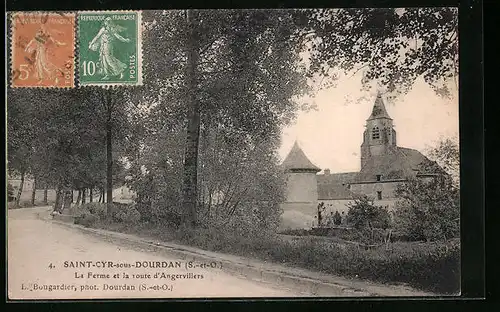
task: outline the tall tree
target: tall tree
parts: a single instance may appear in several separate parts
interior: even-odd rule
[[[196,11],[191,10],[187,10],[186,13],[188,35],[187,46],[187,58],[186,85],[188,92],[188,100],[189,112],[187,126],[187,131],[185,147],[183,191],[182,203],[187,215],[187,222],[194,226],[196,223],[198,187],[198,182],[197,178],[199,137],[200,129],[200,106],[198,96],[197,70],[199,55],[199,43]]]
[[[108,157],[113,166],[107,166],[106,150],[110,145],[106,145],[107,132],[110,128],[115,132],[113,146],[117,151],[112,157],[119,158],[123,152],[118,146],[123,145],[127,132],[128,112],[125,111],[125,105],[108,104],[103,90],[96,88],[83,88],[70,90],[27,89],[17,90],[8,90],[9,94],[8,109],[8,148],[9,170],[19,173],[35,175],[40,182],[61,190],[60,195],[63,190],[84,189],[94,186],[105,186],[107,167],[118,174],[122,171],[120,162],[116,159]],[[111,176],[111,181],[117,177]],[[58,200],[58,204],[64,201]]]
[[[458,237],[460,230],[460,194],[459,171],[459,151],[458,144],[450,138],[445,138],[438,141],[435,147],[429,149],[428,154],[430,158],[435,160],[421,164],[421,170],[427,172],[434,173],[434,177],[411,179],[406,183],[398,186],[396,193],[398,200],[396,204],[395,223],[395,228],[410,239],[431,241],[435,240],[443,240]]]
[[[111,205],[113,204],[112,191],[113,191],[112,178],[113,171],[112,170],[113,165],[112,142],[113,138],[112,137],[113,132],[112,129],[112,117],[113,107],[115,103],[113,102],[112,91],[108,90],[105,101],[106,105],[106,121],[105,125],[106,129],[106,187],[108,210],[111,209]]]
[[[219,11],[212,10],[190,12],[187,17],[177,12],[153,12],[149,15],[145,15],[146,30],[144,41],[153,40],[162,47],[145,52],[145,67],[150,62],[154,62],[155,68],[165,69],[161,71],[156,70],[144,78],[149,82],[150,91],[155,88],[162,97],[145,97],[153,104],[152,111],[171,117],[175,115],[186,120],[188,135],[186,141],[184,176],[184,212],[190,214],[190,221],[194,221],[193,207],[196,207],[198,164],[195,158],[199,151],[199,127],[210,127],[222,125],[265,138],[279,136],[280,125],[290,121],[299,107],[293,98],[306,90],[305,79],[300,73],[300,67],[298,63],[301,47],[292,35],[294,33],[292,15],[286,11],[263,12],[252,10],[236,11],[231,10]],[[158,128],[171,127],[159,119]]]
[[[36,138],[36,124],[31,122],[31,117],[33,114],[33,107],[29,104],[38,99],[38,90],[20,90],[8,89],[7,113],[7,133],[8,137],[7,144],[7,166],[8,170],[11,175],[18,175],[20,178],[20,184],[16,195],[15,204],[18,207],[24,185],[25,176],[31,172],[31,166],[30,161],[33,151],[33,144]]]

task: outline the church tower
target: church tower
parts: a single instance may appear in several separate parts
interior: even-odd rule
[[[373,156],[378,156],[388,154],[394,152],[396,148],[396,132],[393,128],[393,121],[388,114],[380,92],[379,92],[374,103],[371,115],[369,117],[365,126],[366,128],[363,135],[363,142],[361,146],[361,167],[362,169],[368,159]]]

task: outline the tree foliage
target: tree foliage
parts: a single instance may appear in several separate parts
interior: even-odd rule
[[[299,104],[297,99],[311,90],[311,78],[332,81],[341,73],[352,75],[363,71],[363,84],[368,87],[374,80],[388,87],[389,91],[399,90],[406,93],[420,76],[440,94],[449,95],[448,81],[458,75],[457,14],[453,8],[411,8],[407,9],[265,10],[192,10],[192,28],[188,24],[185,11],[144,11],[143,54],[144,86],[108,91],[97,88],[85,88],[69,90],[26,89],[18,90],[8,89],[8,165],[11,172],[36,174],[38,182],[69,188],[103,187],[106,179],[106,126],[111,125],[113,137],[113,180],[118,183],[125,175],[120,160],[123,155],[132,165],[130,171],[134,178],[129,184],[138,192],[142,217],[159,218],[178,215],[183,172],[182,163],[186,161],[186,126],[195,117],[200,119],[195,128],[199,133],[192,150],[199,157],[191,173],[196,175],[198,214],[205,224],[245,229],[247,224],[272,228],[279,213],[278,204],[282,197],[282,181],[276,155],[282,128],[292,122],[299,110],[312,107]],[[384,226],[380,219],[383,214],[365,197],[351,207],[351,217],[356,226]],[[453,146],[444,143],[437,155],[454,154]],[[189,115],[189,107],[196,107],[196,114]],[[360,221],[365,216],[368,223]]]
[[[146,132],[159,134],[164,131],[178,134],[193,117],[187,115],[188,95],[194,94],[200,120],[199,128],[203,130],[209,141],[214,138],[214,131],[221,133],[215,141],[222,151],[232,154],[225,156],[226,162],[239,170],[232,173],[247,171],[245,160],[254,151],[266,146],[265,155],[273,154],[282,126],[292,120],[299,107],[294,98],[306,90],[307,84],[299,62],[300,46],[293,36],[293,16],[289,11],[229,10],[218,10],[198,11],[194,10],[195,24],[190,29],[183,13],[175,11],[163,12],[159,11],[149,12],[143,17],[148,28],[143,40],[156,44],[156,48],[144,52],[145,67],[154,66],[155,70],[146,75],[145,80],[150,83],[146,93],[145,117],[149,122],[144,128]],[[192,49],[193,31],[197,41],[195,47],[197,55],[194,71],[195,84],[187,83],[188,46]],[[207,171],[197,167],[196,174],[204,181],[208,181],[203,174]],[[202,157],[209,157],[198,145],[198,154]],[[202,158],[196,164],[205,163]],[[232,143],[233,149],[227,149]],[[225,171],[218,171],[222,176]],[[172,154],[180,156],[177,151]]]
[[[434,177],[410,179],[406,184],[399,185],[396,191],[397,198],[395,220],[395,228],[410,239],[431,241],[436,240],[442,240],[459,237],[460,225],[460,210],[459,167],[459,151],[458,146],[452,139],[443,139],[438,142],[437,146],[431,149],[429,153],[443,169]]]
[[[105,178],[105,139],[103,106],[100,100],[99,89],[85,89],[67,90],[33,89],[9,89],[7,105],[8,118],[7,122],[8,128],[8,167],[10,171],[19,173],[23,171],[37,177],[37,183],[54,187],[77,189],[101,186]],[[124,140],[126,135],[127,115],[123,109],[115,112],[113,119],[118,147]],[[116,162],[115,168],[117,173],[122,169],[120,163]]]
[[[336,10],[322,9],[299,11],[304,15],[297,18],[299,24],[304,26],[304,34],[310,41],[311,67],[311,76],[319,74],[320,77],[328,76],[334,78],[341,74],[353,75],[362,71],[362,83],[368,89],[374,80],[391,92],[407,92],[420,76],[439,94],[445,96],[450,96],[450,80],[458,89],[458,16],[456,8],[430,8],[352,9],[340,9]]]
[[[444,240],[459,237],[460,233],[460,211],[459,190],[452,183],[450,179],[442,179],[437,178],[429,180],[415,179],[411,179],[405,184],[400,185],[396,192],[398,198],[395,211],[395,229],[410,240],[423,240],[427,241]]]
[[[348,209],[347,220],[348,224],[359,230],[365,229],[372,230],[375,228],[379,228],[384,229],[388,228],[390,223],[390,216],[386,208],[379,206],[374,205],[373,199],[365,195],[357,197],[353,202],[348,203]]]
[[[33,99],[36,99],[38,90],[20,90],[8,89],[7,98],[8,96],[7,109],[7,132],[8,136],[7,145],[8,154],[7,155],[8,169],[10,174],[20,174],[30,172],[30,159],[33,152],[33,146],[37,136],[36,127],[33,127],[33,121],[30,120],[37,108],[31,104]]]
[[[460,171],[460,154],[458,142],[456,140],[449,138],[442,138],[437,142],[436,146],[428,150],[428,156],[436,162],[444,171],[447,174],[452,178],[455,187],[459,187]]]
[[[232,128],[250,133],[261,134],[264,138],[268,133],[275,134],[280,130],[277,126],[290,121],[299,107],[293,97],[303,94],[307,87],[299,62],[300,45],[293,37],[289,29],[294,29],[291,12],[285,11],[237,10],[206,10],[197,12],[197,34],[200,55],[197,68],[197,99],[200,103],[202,123],[219,123]],[[150,83],[149,87],[158,92],[146,92],[150,95],[144,102],[167,114],[175,114],[179,118],[186,118],[186,94],[192,90],[187,90],[184,82],[186,66],[186,21],[182,13],[175,11],[153,11],[144,16],[148,29],[144,36],[145,46],[150,42],[157,47],[144,52],[145,68],[156,68],[147,72],[145,79]]]

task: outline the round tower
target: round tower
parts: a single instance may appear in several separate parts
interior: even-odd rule
[[[282,165],[284,171],[286,176],[286,194],[285,201],[282,206],[284,213],[285,224],[287,218],[290,219],[285,228],[306,228],[311,226],[316,212],[318,200],[317,177],[316,175],[321,169],[314,165],[307,157],[296,141]]]

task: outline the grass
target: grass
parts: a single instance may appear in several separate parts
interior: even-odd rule
[[[153,238],[167,242],[173,242],[206,250],[258,259],[345,277],[355,277],[377,282],[408,285],[424,291],[445,295],[458,294],[460,290],[460,245],[458,239],[444,242],[426,243],[397,242],[367,250],[351,244],[342,244],[342,240],[335,240],[306,236],[296,239],[257,231],[245,236],[235,234],[234,231],[198,228],[193,230],[175,229],[167,224],[142,222],[138,223],[129,223],[117,222],[110,218],[98,219],[88,226],[135,235],[146,238]]]

